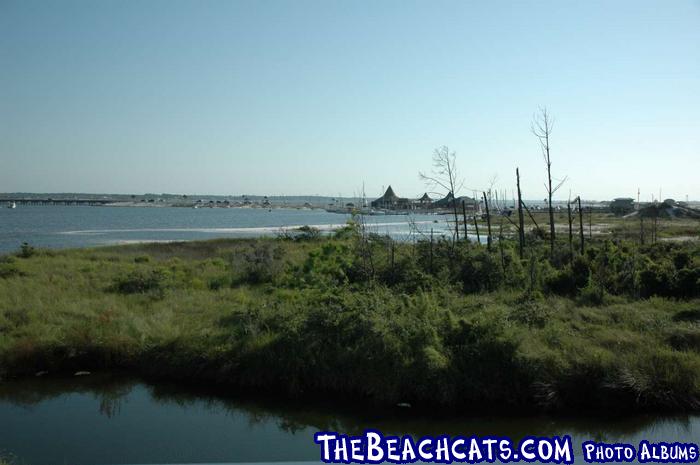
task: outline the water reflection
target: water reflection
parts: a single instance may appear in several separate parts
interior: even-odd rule
[[[76,378],[40,378],[0,383],[0,451],[15,454],[23,460],[18,463],[38,464],[63,462],[70,463],[154,463],[284,461],[316,460],[318,453],[312,439],[313,431],[334,430],[356,435],[369,427],[393,434],[431,435],[446,434],[507,435],[516,440],[525,435],[552,435],[571,434],[580,456],[580,442],[590,439],[612,442],[637,442],[642,439],[700,442],[700,419],[696,416],[661,417],[653,415],[614,418],[525,416],[505,418],[501,416],[468,418],[447,416],[437,418],[408,409],[397,408],[378,411],[340,402],[316,402],[312,405],[277,400],[230,397],[213,390],[184,388],[173,384],[148,384],[141,381],[113,375],[92,376]]]

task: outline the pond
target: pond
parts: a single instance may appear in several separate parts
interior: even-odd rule
[[[348,405],[316,402],[313,406],[281,401],[241,399],[165,384],[154,384],[114,375],[93,375],[82,377],[57,378],[43,377],[0,383],[0,454],[20,464],[132,464],[276,462],[319,462],[319,448],[313,441],[313,434],[320,430],[334,430],[358,435],[366,428],[375,428],[385,433],[423,435],[428,434],[507,435],[514,439],[529,435],[573,435],[577,462],[582,462],[580,444],[587,439],[636,443],[642,440],[700,442],[700,416],[680,416],[674,417],[642,416],[610,418],[501,417],[454,417],[428,418],[407,408],[397,408],[379,412]]]

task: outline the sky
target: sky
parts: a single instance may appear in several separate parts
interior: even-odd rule
[[[490,186],[511,192],[519,166],[525,198],[544,199],[546,172],[537,140],[529,130],[537,107],[546,106],[555,119],[551,142],[552,171],[554,179],[568,178],[554,198],[606,199],[625,196],[649,200],[653,197],[700,200],[700,1],[458,1],[320,0],[258,1],[0,0],[0,192],[72,192],[291,195],[357,195],[364,187],[367,197],[376,197],[390,184],[399,196],[417,197],[427,189],[417,172],[430,172],[433,149],[445,145],[454,150],[467,195]]]

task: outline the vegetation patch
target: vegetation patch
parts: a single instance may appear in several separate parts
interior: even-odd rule
[[[528,237],[527,253],[521,260],[516,242],[505,238],[490,247],[442,238],[403,244],[366,232],[354,222],[331,238],[302,230],[303,235],[277,238],[155,244],[50,252],[35,250],[1,258],[0,265],[0,278],[0,376],[31,375],[39,371],[127,369],[148,376],[222,384],[236,389],[269,390],[291,396],[326,393],[388,404],[407,402],[413,405],[469,410],[488,408],[543,410],[621,409],[697,411],[700,397],[700,295],[698,285],[700,246],[695,243],[660,243],[642,246],[625,241],[591,240],[583,254],[569,250],[568,242],[556,243],[556,251],[536,236]]]

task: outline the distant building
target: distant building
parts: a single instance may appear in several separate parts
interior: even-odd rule
[[[374,208],[395,210],[400,209],[411,209],[411,201],[406,198],[401,198],[396,195],[393,190],[391,186],[389,186],[383,196],[371,202],[371,207]]]
[[[430,208],[433,202],[427,192],[426,191],[421,198],[416,201],[417,205],[422,208]]]
[[[480,201],[475,199],[468,196],[460,196],[455,199],[451,191],[443,198],[432,203],[433,208],[452,209],[456,200],[457,209],[461,210],[462,206],[462,202],[464,202],[465,208],[467,211],[474,212],[480,210]]]
[[[611,212],[617,215],[624,215],[632,212],[635,210],[634,203],[635,202],[633,198],[614,198],[610,203],[609,207]]]

